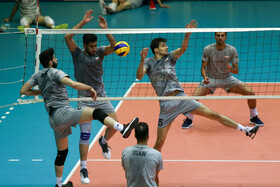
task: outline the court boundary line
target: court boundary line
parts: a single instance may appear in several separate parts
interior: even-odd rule
[[[66,184],[70,179],[73,175],[75,171],[76,171],[80,164],[80,158],[75,165],[66,178],[63,183],[64,184]],[[97,133],[95,137],[92,141],[89,146],[89,148],[88,152],[89,152],[99,137],[100,135],[106,127],[104,124],[100,129],[98,133]],[[127,97],[135,85],[136,83],[134,82],[129,88],[126,92],[123,97]],[[116,113],[124,101],[123,99],[122,101],[120,101],[117,105],[115,109],[115,111]]]
[[[280,163],[280,160],[194,160],[174,159],[167,159],[162,161],[167,162],[213,162],[230,163]],[[99,161],[108,162],[121,162],[121,159],[107,159],[109,160],[101,159],[88,159],[88,161],[93,162],[101,162]]]

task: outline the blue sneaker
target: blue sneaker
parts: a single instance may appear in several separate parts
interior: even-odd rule
[[[192,127],[193,126],[192,121],[191,119],[187,118],[186,119],[182,125],[183,130],[184,129],[188,129]]]
[[[250,124],[259,125],[257,126],[263,127],[264,125],[264,123],[257,117],[259,116],[256,116],[250,119]]]

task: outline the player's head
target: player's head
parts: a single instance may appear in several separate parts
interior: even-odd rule
[[[157,54],[163,55],[163,56],[167,55],[168,51],[168,48],[166,44],[167,40],[163,38],[157,38],[153,39],[150,45],[150,47],[154,55]]]
[[[87,54],[92,56],[96,54],[97,46],[97,36],[94,34],[84,34],[83,37],[83,46],[85,50],[85,51]]]
[[[140,142],[147,141],[149,136],[149,128],[147,124],[148,123],[142,122],[140,122],[135,128],[135,137],[137,140],[137,142]]]
[[[215,37],[216,43],[220,45],[224,44],[227,38],[227,32],[215,32]]]
[[[41,53],[39,56],[39,58],[40,62],[44,68],[50,67],[51,64],[51,67],[56,68],[57,66],[57,60],[54,54],[54,49],[52,48],[48,48],[50,49],[47,49],[42,52]]]

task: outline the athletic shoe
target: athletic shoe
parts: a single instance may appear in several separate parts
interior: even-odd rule
[[[68,28],[68,24],[66,23],[62,24],[61,24],[54,27],[51,29],[67,29]]]
[[[106,3],[105,5],[104,0],[99,0],[99,5],[101,9],[102,13],[102,15],[107,15],[106,7]]]
[[[155,4],[153,0],[150,0],[149,3],[149,10],[156,10],[156,8]]]
[[[252,138],[250,139],[253,139],[258,131],[260,126],[258,125],[257,125],[253,127],[246,127],[246,135],[250,137]]]
[[[68,183],[61,186],[64,187],[73,187],[73,183],[70,181],[68,181]],[[58,187],[57,183],[55,186],[56,187]]]
[[[125,125],[124,126],[123,131],[122,129],[121,133],[123,137],[124,138],[128,138],[130,135],[132,130],[134,129],[137,124],[138,126],[139,118],[137,117],[133,119],[129,124]]]
[[[102,135],[99,139],[99,145],[101,146],[102,150],[103,157],[106,159],[110,159],[111,157],[111,153],[110,148],[107,143],[103,144],[102,141]]]
[[[264,125],[264,123],[257,117],[259,116],[256,116],[251,119],[250,120],[250,124],[259,125],[257,126],[263,127]]]
[[[89,178],[88,177],[88,172],[86,168],[82,168],[84,169],[80,170],[81,183],[84,184],[89,184],[90,182]]]
[[[182,125],[183,130],[184,129],[188,129],[192,127],[193,127],[192,120],[188,118],[187,117]]]

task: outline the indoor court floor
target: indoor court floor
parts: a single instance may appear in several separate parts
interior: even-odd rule
[[[280,143],[278,135],[280,128],[278,119],[280,112],[280,100],[258,99],[258,112],[265,124],[253,140],[236,130],[224,127],[216,122],[200,117],[195,117],[193,129],[183,130],[180,128],[184,118],[181,114],[173,123],[162,151],[164,169],[159,173],[161,187],[245,187],[256,186],[265,187],[280,186]],[[0,186],[19,187],[29,187],[34,186],[47,187],[55,186],[54,160],[56,156],[56,148],[53,133],[48,123],[48,116],[42,103],[0,108]],[[109,28],[183,28],[192,19],[197,19],[200,28],[238,28],[279,27],[280,7],[280,1],[164,1],[171,8],[163,9],[157,7],[156,11],[149,11],[148,6],[143,6],[137,9],[124,11],[117,14],[104,16],[108,23]],[[79,128],[72,128],[73,133],[69,138],[69,153],[65,164],[63,178],[64,182],[71,180],[77,186],[124,187],[126,183],[120,160],[123,149],[136,143],[133,135],[124,141],[118,133],[110,140],[109,144],[112,149],[112,160],[106,160],[102,157],[101,150],[97,142],[98,138],[104,134],[104,129],[99,122],[94,121],[92,130],[91,147],[88,158],[88,168],[91,181],[90,185],[81,185],[79,177]],[[15,82],[23,78],[23,68],[8,70],[2,70],[7,68],[23,66],[25,57],[25,34],[0,34],[0,62],[0,106],[16,103],[22,83],[6,84],[2,83]],[[97,21],[98,17],[101,13],[98,2],[86,2],[40,2],[41,8],[44,15],[51,15],[57,24],[68,23],[70,28],[76,25],[82,18],[86,9],[94,9],[94,20],[84,28],[99,28]],[[156,134],[159,111],[158,101],[148,101],[113,101],[120,122],[126,123],[136,116],[150,125],[150,137],[148,145],[152,147],[156,139]],[[246,100],[203,100],[201,102],[216,111],[228,116],[244,125],[249,125],[249,112]],[[13,6],[14,2],[0,2],[0,19],[8,17]],[[16,28],[19,21],[19,13],[17,13],[9,27]]]

